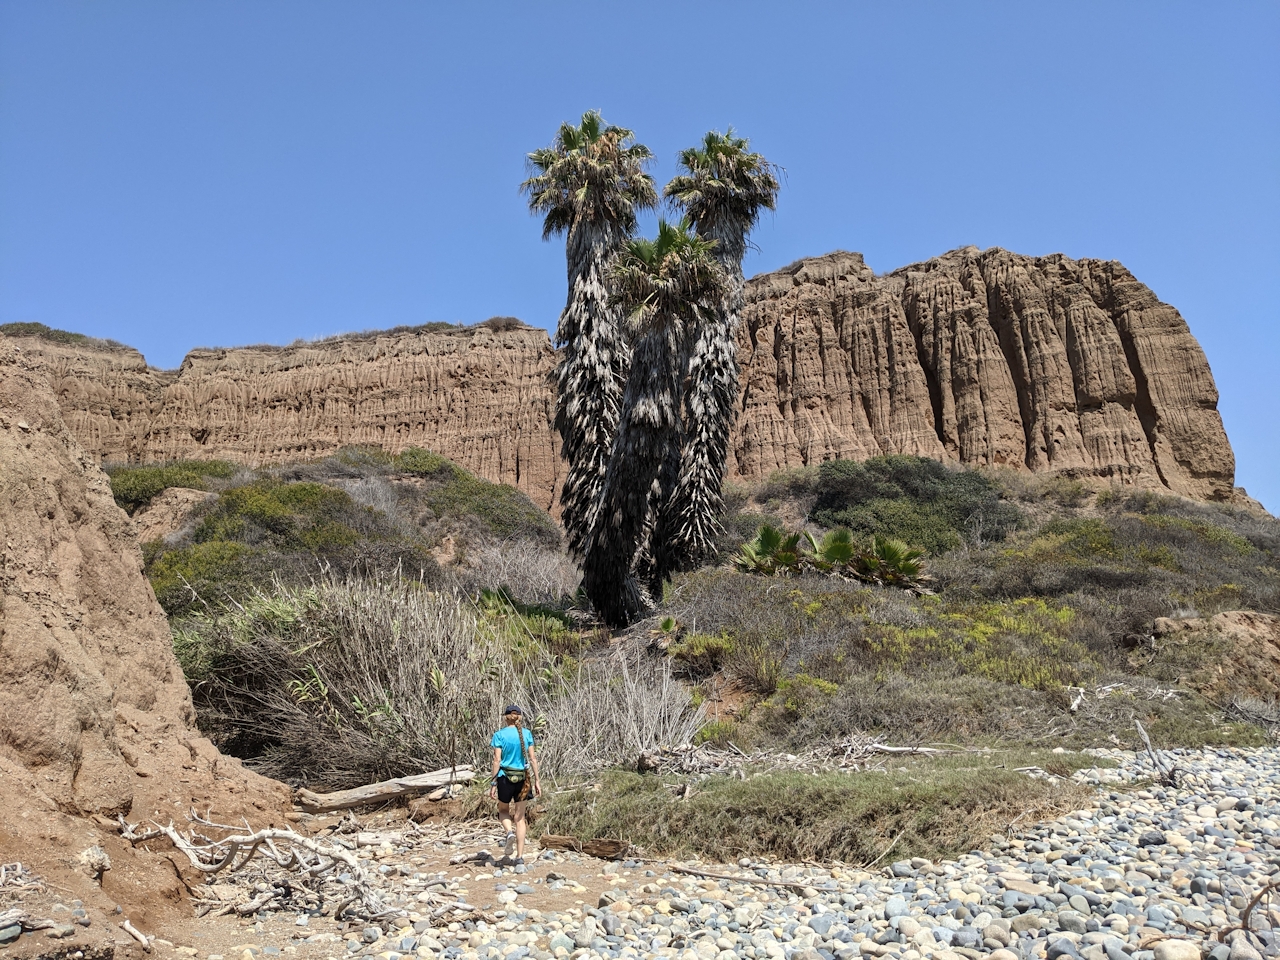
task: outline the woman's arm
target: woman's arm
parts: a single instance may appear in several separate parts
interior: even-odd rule
[[[496,798],[497,794],[497,790],[496,781],[500,771],[500,766],[502,754],[502,748],[494,748],[489,793],[490,797]]]

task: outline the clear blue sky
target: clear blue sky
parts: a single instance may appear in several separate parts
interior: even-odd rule
[[[709,129],[733,125],[788,173],[778,210],[757,231],[748,274],[839,248],[858,250],[881,272],[965,244],[1120,260],[1184,315],[1209,355],[1222,396],[1221,409],[1238,458],[1238,483],[1280,510],[1280,3],[1070,2],[611,3],[235,2],[0,0],[0,322],[33,321],[127,342],[158,366],[175,367],[190,346],[275,342],[434,320],[471,322],[504,313],[550,328],[564,299],[563,244],[543,242],[517,191],[527,151],[548,144],[558,123],[595,107],[654,149],[659,183],[674,173],[674,154]]]

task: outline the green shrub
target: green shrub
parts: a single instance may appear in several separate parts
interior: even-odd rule
[[[1000,500],[998,485],[974,470],[951,470],[938,461],[919,457],[898,455],[872,458],[862,462],[839,460],[821,464],[812,519],[826,527],[845,527],[860,535],[876,534],[904,541],[938,555],[959,545],[967,536],[985,540],[1001,540],[1018,525],[1019,513],[1015,507]]]
[[[201,599],[210,603],[220,603],[247,593],[252,586],[255,570],[255,551],[241,543],[216,541],[188,545],[162,552],[147,563],[146,572],[157,599],[166,612],[176,612],[198,604]]]
[[[779,680],[774,693],[760,703],[752,715],[763,728],[772,733],[783,733],[786,727],[805,715],[809,714],[825,704],[839,689],[838,684],[802,673]]]
[[[153,498],[170,487],[181,487],[208,491],[210,479],[224,479],[233,476],[238,468],[234,464],[217,460],[201,461],[180,461],[157,465],[108,465],[106,469],[115,500],[130,516],[149,505]]]
[[[426,494],[425,501],[440,517],[473,517],[498,538],[523,537],[558,543],[559,532],[551,518],[531,502],[525,494],[510,485],[490,483],[450,464],[452,475],[441,487]]]
[[[336,548],[352,546],[358,539],[357,531],[341,521],[359,509],[344,491],[318,483],[282,483],[269,478],[224,491],[196,529],[193,536],[197,543],[225,540],[243,540],[251,543],[268,542],[278,549],[306,550],[321,554]]]
[[[146,569],[161,604],[170,615],[183,613],[202,602],[221,604],[244,597],[255,585],[275,576],[288,583],[308,583],[327,568],[345,571],[390,573],[399,569],[410,577],[438,579],[438,566],[425,539],[387,515],[355,503],[345,491],[322,483],[305,481],[291,483],[268,477],[223,491],[205,510],[188,543],[156,545],[146,556]],[[181,581],[186,576],[190,589]]]
[[[728,746],[740,732],[738,724],[732,720],[713,720],[703,725],[693,740],[694,745],[709,744],[715,747],[723,748]]]
[[[495,483],[479,478],[438,454],[418,448],[409,448],[393,459],[393,469],[422,477],[428,482],[419,490],[405,493],[416,509],[424,509],[430,517],[464,521],[477,525],[487,536],[501,538],[528,538],[550,546],[559,546],[560,531],[547,513],[535,506],[524,493],[509,485]]]
[[[445,472],[452,473],[452,463],[446,458],[438,454],[420,448],[412,447],[407,449],[393,459],[392,464],[396,469],[409,473],[420,475],[433,475]]]

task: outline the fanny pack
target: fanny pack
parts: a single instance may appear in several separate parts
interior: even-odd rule
[[[500,774],[513,783],[519,783],[525,780],[526,771],[523,769],[500,767]]]

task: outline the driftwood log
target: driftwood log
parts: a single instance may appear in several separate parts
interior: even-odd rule
[[[546,834],[537,840],[543,849],[559,849],[579,852],[602,859],[617,859],[625,855],[630,848],[630,844],[625,841],[613,839],[594,839],[582,841],[572,836]]]
[[[306,789],[298,789],[295,799],[304,812],[313,814],[324,813],[386,802],[404,797],[413,796],[457,783],[467,783],[475,778],[475,772],[471,766],[458,766],[412,776],[394,779],[326,794],[319,794]]]

